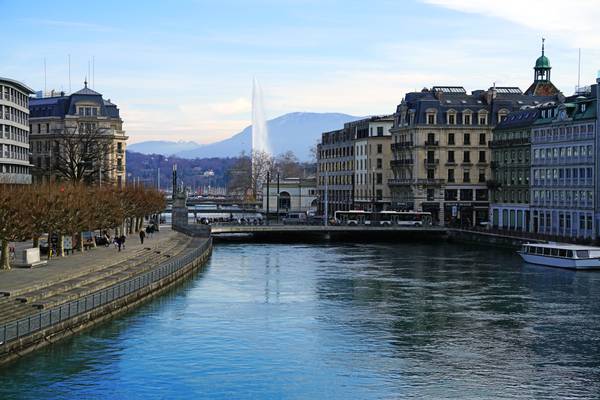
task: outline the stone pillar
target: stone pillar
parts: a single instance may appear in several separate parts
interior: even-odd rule
[[[183,192],[178,192],[173,195],[172,220],[172,227],[179,226],[183,227],[188,225],[188,210],[186,202],[187,202],[187,195]]]

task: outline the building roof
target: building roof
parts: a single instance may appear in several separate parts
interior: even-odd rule
[[[118,107],[108,100],[104,100],[101,94],[87,87],[87,81],[82,89],[69,95],[63,93],[59,96],[40,98],[30,98],[29,104],[30,114],[30,118],[59,117],[64,117],[67,115],[77,115],[76,103],[83,101],[87,103],[95,103],[99,108],[99,116],[114,118],[120,118]]]
[[[84,82],[85,87],[80,90],[72,94],[75,95],[100,95],[101,97],[101,94],[87,87],[87,81]]]
[[[496,127],[496,130],[503,130],[524,128],[530,126],[535,122],[539,115],[539,108],[528,108],[514,111],[507,115],[505,119],[500,122]]]
[[[537,96],[552,96],[561,92],[552,82],[548,81],[534,81],[530,86],[525,93],[526,95]]]
[[[545,55],[541,55],[541,56],[537,58],[534,69],[535,68],[537,69],[541,69],[545,68],[549,69],[551,68],[549,59]]]
[[[8,78],[0,77],[0,83],[5,83],[13,85],[17,87],[23,91],[29,94],[33,94],[34,90],[19,81]]]

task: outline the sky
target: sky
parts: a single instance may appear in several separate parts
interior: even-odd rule
[[[436,85],[463,85],[467,90],[486,89],[492,85],[528,87],[533,78],[533,65],[540,52],[541,38],[546,37],[546,54],[552,63],[552,81],[566,94],[572,94],[577,83],[578,49],[582,52],[581,85],[594,83],[600,64],[600,37],[594,23],[600,20],[599,0],[357,0],[224,0],[118,1],[82,2],[55,0],[0,0],[2,46],[0,76],[16,79],[37,90],[50,89],[69,91],[68,61],[71,57],[71,91],[82,88],[92,58],[94,66],[90,86],[118,105],[131,143],[149,140],[181,140],[208,143],[229,137],[250,124],[252,80],[256,76],[263,89],[268,119],[290,112],[340,112],[358,116],[392,114],[405,93]]]

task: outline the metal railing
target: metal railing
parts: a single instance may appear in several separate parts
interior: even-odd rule
[[[0,325],[0,345],[25,337],[36,332],[85,313],[112,302],[157,282],[183,268],[208,250],[211,244],[210,238],[200,246],[187,254],[161,264],[154,269],[78,299],[51,308],[24,318]]]

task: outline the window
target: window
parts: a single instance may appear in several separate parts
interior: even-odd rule
[[[435,199],[435,189],[427,189],[427,201],[434,201]]]
[[[377,136],[383,136],[384,134],[384,128],[382,127],[377,127]]]
[[[467,125],[471,125],[471,114],[465,114],[464,117],[464,124]]]
[[[383,194],[381,189],[377,189],[376,192],[376,196],[378,201],[384,200],[383,199]]]
[[[376,176],[376,184],[381,185],[383,182],[383,177],[382,173],[377,173]]]
[[[463,182],[467,182],[466,183],[470,182],[470,172],[469,170],[465,170],[463,176]]]
[[[455,143],[455,138],[454,133],[449,133],[448,136],[448,145],[454,145]]]
[[[430,114],[432,113],[428,114],[427,115],[427,124],[431,125],[435,124],[435,114]]]
[[[382,168],[383,160],[381,158],[377,158],[377,169],[381,169]]]
[[[486,134],[484,133],[480,133],[479,136],[479,144],[481,145],[485,145],[486,143]]]
[[[447,177],[448,182],[452,183],[455,182],[454,173],[454,169],[448,169],[448,179]]]
[[[433,163],[435,162],[434,158],[435,156],[435,152],[431,150],[429,151],[427,151],[427,162],[429,163]]]
[[[427,144],[432,145],[435,143],[435,134],[433,133],[428,133],[427,140]]]
[[[448,163],[454,163],[455,161],[454,151],[448,151]]]
[[[453,125],[457,124],[456,123],[456,115],[454,114],[449,114],[448,117],[448,124]]]
[[[427,169],[427,179],[434,179],[435,177],[435,170],[433,169]]]
[[[481,163],[485,163],[486,161],[486,151],[479,151],[479,162]]]
[[[471,189],[460,189],[460,200],[463,201],[472,201],[473,199],[473,190]]]
[[[458,200],[458,190],[456,189],[446,189],[445,192],[444,196],[446,201],[454,201]]]
[[[470,135],[469,133],[465,133],[463,136],[463,141],[464,145],[470,145],[471,143],[470,139]]]
[[[381,144],[377,144],[377,153],[380,154],[382,153],[383,145]]]
[[[468,151],[464,151],[463,154],[463,161],[464,163],[468,163],[472,162],[470,160],[470,152]]]
[[[485,169],[479,169],[479,182],[481,183],[486,182]]]

